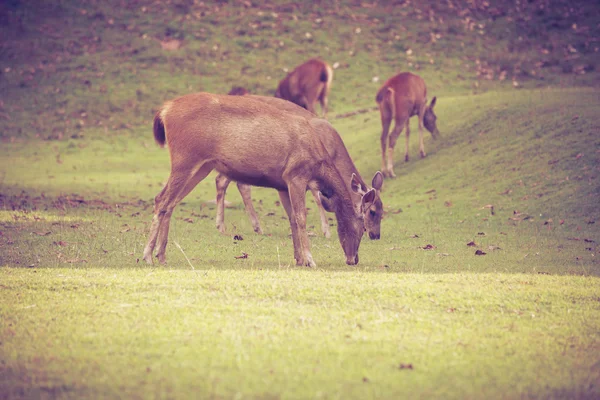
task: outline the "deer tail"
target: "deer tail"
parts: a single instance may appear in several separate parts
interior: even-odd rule
[[[160,147],[164,147],[166,140],[166,135],[164,123],[162,117],[162,110],[159,110],[156,114],[154,118],[154,124],[153,128],[154,136],[156,142]]]
[[[393,88],[388,86],[383,86],[379,91],[376,96],[376,102],[378,103],[380,110],[387,109],[391,114],[393,119],[395,116],[395,92]]]
[[[320,79],[320,81],[324,83],[324,86],[321,92],[319,97],[320,99],[325,98],[327,98],[328,95],[330,90],[333,78],[333,70],[329,65],[325,63],[321,72]]]

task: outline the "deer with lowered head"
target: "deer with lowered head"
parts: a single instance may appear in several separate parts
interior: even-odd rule
[[[333,69],[325,62],[317,58],[308,60],[308,61],[298,66],[283,79],[279,84],[275,93],[275,97],[290,101],[306,109],[316,115],[315,107],[318,99],[324,117],[326,116],[328,107],[328,97],[333,77]]]
[[[335,166],[316,132],[325,121],[306,118],[283,111],[250,97],[197,93],[183,96],[166,102],[154,117],[154,138],[160,146],[168,145],[171,162],[171,172],[166,185],[155,198],[154,215],[143,257],[146,262],[152,263],[155,247],[159,262],[164,263],[170,222],[174,208],[191,190],[213,170],[217,171],[234,180],[247,184],[278,189],[281,202],[287,212],[292,232],[294,255],[297,265],[315,266],[306,229],[305,193],[308,187],[318,189],[320,198],[327,211],[334,212],[337,220],[339,238],[348,265],[358,264],[358,250],[364,231],[363,210],[369,209],[376,198],[376,189],[370,189],[356,201],[351,190],[359,190],[354,184],[350,190],[347,181],[353,176],[343,176]]]
[[[427,92],[424,80],[420,77],[409,72],[403,72],[387,80],[377,93],[376,100],[380,111],[383,130],[381,136],[382,170],[385,177],[395,177],[393,166],[393,155],[395,144],[405,126],[406,144],[405,161],[409,162],[409,119],[417,114],[419,122],[419,142],[420,154],[422,158],[426,156],[423,140],[423,126],[431,133],[434,140],[440,135],[436,123],[437,118],[433,110],[436,103],[436,96],[427,105]],[[396,123],[389,137],[389,148],[388,144],[388,134],[392,120]]]
[[[370,189],[363,180],[355,166],[339,134],[328,122],[321,120],[317,125],[316,132],[334,164],[343,176],[352,176],[348,183],[357,203],[363,195],[367,193]],[[380,228],[383,209],[380,193],[383,182],[383,175],[378,171],[373,178],[371,184],[376,193],[376,197],[368,209],[362,210],[365,230],[371,240],[376,240],[380,238]],[[217,197],[217,213],[216,222],[217,228],[221,233],[225,232],[224,216],[225,202],[225,193],[231,179],[223,174],[218,174],[216,179]],[[315,118],[314,114],[288,101],[271,97],[250,95],[249,97],[273,106],[283,111],[292,113],[310,119]],[[258,233],[263,233],[252,203],[250,186],[238,182],[237,186],[254,229]],[[320,213],[321,225],[324,235],[329,238],[330,234],[328,219],[316,189],[311,190]]]

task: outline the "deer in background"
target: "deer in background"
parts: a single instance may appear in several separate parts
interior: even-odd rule
[[[320,120],[316,125],[316,133],[337,168],[343,176],[352,176],[352,179],[348,182],[356,201],[360,201],[359,196],[365,195],[370,189],[363,180],[355,166],[338,132],[326,120]],[[369,208],[362,210],[365,229],[370,239],[375,240],[380,239],[380,228],[383,211],[383,207],[380,195],[383,182],[383,175],[378,171],[373,178],[371,184],[376,194],[375,200],[371,204]],[[217,197],[217,213],[216,222],[217,228],[221,233],[225,232],[224,216],[225,204],[225,193],[231,179],[223,174],[219,174],[216,179]],[[249,97],[275,107],[282,111],[289,112],[310,119],[316,118],[314,114],[288,101],[271,97],[250,95]],[[251,200],[251,186],[237,182],[238,188],[255,232],[262,234],[262,230]],[[322,232],[326,237],[330,237],[329,221],[317,190],[311,189],[320,214]]]
[[[409,162],[409,138],[410,132],[409,121],[412,116],[417,115],[419,122],[419,142],[421,158],[426,156],[423,140],[423,126],[431,133],[434,140],[440,135],[436,125],[436,116],[433,109],[437,101],[435,96],[427,106],[427,93],[424,80],[420,77],[409,72],[405,72],[388,79],[379,90],[376,97],[380,112],[383,130],[381,136],[382,170],[385,177],[396,177],[393,168],[393,153],[396,142],[404,126],[406,131],[406,144],[405,161]],[[388,134],[392,119],[396,122],[389,139],[389,149],[388,145]]]
[[[364,230],[363,211],[370,208],[376,197],[375,189],[370,189],[356,201],[347,182],[352,176],[343,176],[333,163],[316,132],[324,121],[306,118],[279,110],[260,101],[246,96],[233,96],[198,93],[180,97],[165,103],[154,117],[154,138],[160,146],[168,145],[171,162],[171,172],[166,185],[155,199],[154,215],[143,257],[146,262],[152,263],[154,250],[158,244],[157,257],[160,263],[167,261],[165,255],[171,216],[176,205],[201,181],[214,169],[234,180],[252,185],[276,188],[291,225],[296,265],[316,266],[311,254],[306,227],[305,193],[308,187],[319,190],[319,196],[325,208],[336,215],[339,239],[348,265],[358,264],[358,251]],[[350,185],[354,191],[359,189],[354,185]]]
[[[333,77],[333,70],[328,64],[321,60],[314,58],[298,66],[283,79],[279,84],[275,93],[275,97],[290,101],[306,109],[316,115],[315,107],[317,100],[320,102],[323,115],[324,118],[327,114],[328,104],[328,97]]]

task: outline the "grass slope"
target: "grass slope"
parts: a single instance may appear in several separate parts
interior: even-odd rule
[[[49,5],[17,0],[0,5],[0,32],[7,40],[0,44],[0,137],[0,393],[7,398],[158,397],[249,398],[599,398],[600,294],[598,283],[600,129],[597,60],[597,5],[589,2],[546,1],[515,3],[453,1],[388,3],[184,2],[57,1]],[[403,139],[396,148],[396,179],[385,181],[383,199],[386,210],[380,241],[363,240],[358,267],[346,267],[337,238],[321,238],[317,212],[309,210],[312,249],[318,268],[294,267],[288,222],[273,190],[254,188],[255,203],[266,235],[254,235],[234,187],[227,196],[234,206],[226,211],[228,235],[219,235],[214,226],[214,181],[206,178],[173,214],[167,267],[139,264],[152,214],[153,199],[168,177],[168,153],[153,144],[150,126],[152,112],[163,100],[198,89],[225,93],[231,85],[244,85],[256,93],[271,94],[286,68],[316,54],[338,64],[331,101],[334,115],[374,105],[373,96],[382,80],[399,70],[414,70],[426,78],[430,94],[438,96],[437,114],[442,139],[426,138],[427,159],[418,158],[416,121],[412,122],[411,162],[403,163]],[[332,120],[365,179],[380,168],[379,116],[374,112]],[[163,51],[158,40],[183,39],[180,50]]]

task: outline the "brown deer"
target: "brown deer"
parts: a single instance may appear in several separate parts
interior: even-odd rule
[[[336,167],[341,172],[342,176],[353,176],[353,179],[348,183],[357,187],[357,191],[352,190],[357,201],[361,200],[357,197],[364,195],[369,189],[361,177],[352,160],[339,134],[330,124],[323,120],[318,125],[317,134]],[[380,227],[383,211],[383,207],[380,197],[380,193],[383,182],[383,175],[378,171],[372,179],[372,186],[376,191],[376,197],[369,209],[362,210],[365,229],[370,239],[376,240],[380,238]],[[216,179],[217,197],[217,215],[216,222],[217,228],[220,232],[225,233],[224,215],[225,204],[225,192],[231,180],[223,174],[219,174]],[[250,95],[249,97],[273,106],[280,110],[311,119],[315,117],[312,113],[288,101],[271,97]],[[263,233],[252,203],[250,186],[238,182],[238,187],[255,232]],[[324,235],[329,238],[330,234],[328,219],[316,189],[311,190],[320,213],[321,225]]]
[[[279,84],[275,93],[275,97],[290,101],[316,114],[315,107],[317,100],[320,102],[323,115],[324,118],[327,114],[328,104],[328,97],[333,77],[333,69],[326,63],[319,59],[311,59],[297,67],[284,78]]]
[[[358,249],[365,229],[361,210],[369,210],[376,198],[376,189],[370,189],[356,201],[346,182],[353,177],[343,177],[332,161],[316,132],[325,120],[309,119],[283,111],[246,96],[234,96],[197,93],[180,97],[165,103],[154,117],[154,138],[160,146],[168,145],[171,161],[171,173],[165,186],[155,199],[154,215],[143,257],[146,262],[152,263],[154,250],[158,243],[157,257],[160,263],[164,262],[170,221],[174,208],[190,191],[214,169],[232,179],[247,184],[278,189],[281,202],[287,212],[292,232],[295,259],[298,265],[315,266],[306,229],[305,193],[308,187],[319,190],[319,196],[325,208],[336,215],[339,239],[349,265],[358,264]],[[357,185],[351,187],[358,192]]]
[[[406,143],[405,162],[409,161],[409,121],[412,116],[418,115],[419,123],[419,139],[420,153],[422,158],[426,156],[423,141],[423,126],[431,133],[434,139],[440,135],[436,125],[436,118],[433,109],[437,101],[435,96],[427,106],[427,93],[424,80],[420,77],[409,72],[405,72],[397,75],[387,80],[377,93],[376,100],[379,106],[383,128],[381,138],[382,162],[382,170],[385,177],[396,177],[393,168],[393,153],[396,142],[404,126],[406,130]],[[388,133],[392,120],[396,122],[389,139],[389,149],[388,145]]]

